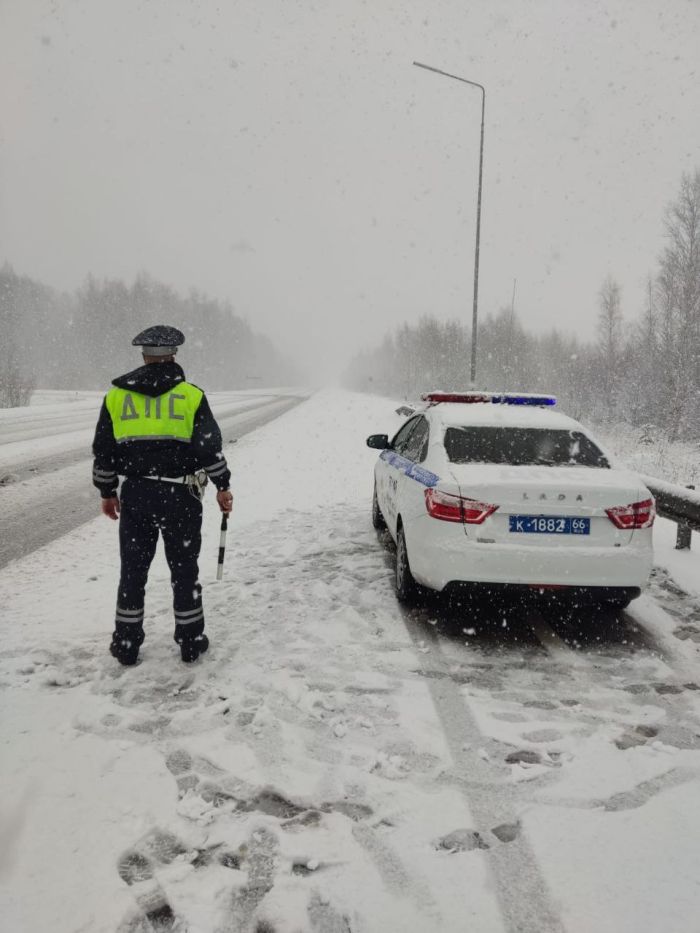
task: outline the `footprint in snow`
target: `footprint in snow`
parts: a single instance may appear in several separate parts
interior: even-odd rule
[[[508,843],[513,841],[519,836],[521,827],[519,822],[513,823],[504,823],[492,828],[491,832],[501,843]]]
[[[657,683],[652,685],[658,695],[670,695],[681,694],[684,688],[678,685],[662,683]]]
[[[530,700],[522,702],[522,706],[528,708],[533,708],[545,710],[553,710],[557,709],[557,705],[553,702],[545,700]]]
[[[153,928],[164,931],[174,930],[178,921],[165,892],[155,877],[155,870],[158,864],[168,864],[186,850],[171,834],[155,831],[142,840],[138,846],[124,853],[118,861],[117,869],[122,880],[132,889],[140,914],[129,926],[129,930],[141,929],[144,920]]]
[[[321,808],[324,812],[338,812],[344,815],[354,822],[358,822],[364,820],[373,815],[373,810],[368,805],[353,801],[344,800],[331,803],[323,804]]]
[[[248,871],[248,879],[246,885],[234,892],[230,906],[230,917],[232,924],[228,929],[233,933],[248,933],[258,907],[274,884],[278,847],[277,837],[267,827],[255,831],[251,834],[246,849],[246,859]],[[258,933],[274,933],[274,927],[261,917],[253,929]]]
[[[309,808],[301,806],[292,802],[277,792],[271,789],[264,789],[249,800],[242,803],[239,808],[241,812],[259,812],[285,820],[297,817]]]
[[[524,733],[522,737],[529,742],[542,743],[557,741],[563,738],[562,734],[558,731],[554,729],[540,729],[528,733]]]
[[[320,896],[318,892],[314,892],[309,902],[307,909],[309,920],[313,933],[352,933],[350,923],[347,917],[338,913],[328,900]]]
[[[199,870],[214,862],[228,869],[239,870],[243,859],[241,852],[231,852],[221,843],[199,849],[191,849],[171,832],[154,829],[120,857],[116,868],[121,878],[132,890],[139,910],[137,917],[130,919],[119,928],[121,933],[140,933],[145,930],[172,931],[183,929],[181,923],[168,900],[166,893],[156,878],[156,870],[184,857],[194,869]]]
[[[365,820],[373,814],[372,808],[358,801],[345,799],[337,801],[325,802],[316,807],[291,800],[272,786],[256,790],[204,758],[192,756],[186,749],[176,748],[166,758],[166,766],[175,779],[181,798],[190,794],[195,795],[216,808],[228,807],[238,813],[260,813],[278,818],[284,829],[291,831],[320,824],[323,813],[339,812],[354,822]]]
[[[532,765],[541,763],[542,759],[540,753],[536,751],[527,749],[521,749],[508,754],[505,759],[506,763],[511,764],[519,764]]]
[[[299,832],[306,828],[314,828],[320,826],[322,819],[322,813],[318,810],[314,809],[310,809],[301,814],[282,823],[282,828],[288,832]]]
[[[458,829],[440,838],[435,844],[436,849],[446,851],[451,854],[479,849],[485,850],[490,848],[489,844],[482,837],[479,832],[466,828],[464,829]]]
[[[254,793],[251,787],[206,759],[201,757],[193,757],[186,749],[178,748],[170,752],[166,759],[166,766],[175,779],[181,799],[189,794],[195,795],[216,808],[228,806],[235,808],[246,801]]]

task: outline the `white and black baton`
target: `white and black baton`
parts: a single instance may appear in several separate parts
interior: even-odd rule
[[[223,512],[222,517],[220,533],[220,542],[219,546],[217,570],[216,578],[218,581],[222,580],[225,551],[228,519],[228,514]]]

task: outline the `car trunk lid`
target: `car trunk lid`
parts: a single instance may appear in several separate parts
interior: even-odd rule
[[[617,528],[607,515],[606,509],[630,504],[644,497],[646,492],[634,474],[625,471],[573,466],[519,466],[488,464],[450,464],[452,484],[444,488],[458,489],[461,497],[499,506],[497,510],[480,524],[464,524],[464,530],[469,537],[485,543],[508,543],[526,547],[552,546],[555,540],[560,547],[588,545],[595,546],[625,546],[631,542],[633,531]],[[572,526],[572,521],[552,522],[556,519],[581,519],[588,519],[589,524]],[[531,519],[527,521],[511,521],[511,516]],[[532,521],[533,517],[550,521]]]

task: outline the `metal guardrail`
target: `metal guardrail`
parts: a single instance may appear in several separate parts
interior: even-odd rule
[[[656,508],[659,515],[675,522],[678,526],[677,530],[676,549],[682,550],[691,548],[692,531],[700,532],[700,492],[696,492],[693,484],[686,487],[676,485],[650,477],[642,476],[641,478],[656,500]]]

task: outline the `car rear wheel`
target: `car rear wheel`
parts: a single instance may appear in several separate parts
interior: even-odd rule
[[[403,603],[409,605],[415,602],[418,595],[418,586],[411,572],[408,557],[404,532],[400,525],[397,534],[396,557],[396,592],[398,600]]]
[[[639,588],[611,587],[609,588],[601,588],[595,595],[595,603],[599,608],[610,611],[620,611],[625,609],[629,606],[630,602],[640,594]]]
[[[621,611],[627,608],[631,601],[631,597],[621,596],[619,597],[612,597],[602,601],[598,604],[602,609],[606,609],[614,611]]]
[[[373,527],[377,530],[384,530],[386,527],[386,523],[380,508],[378,501],[376,485],[376,481],[375,481],[372,504],[372,521]]]

